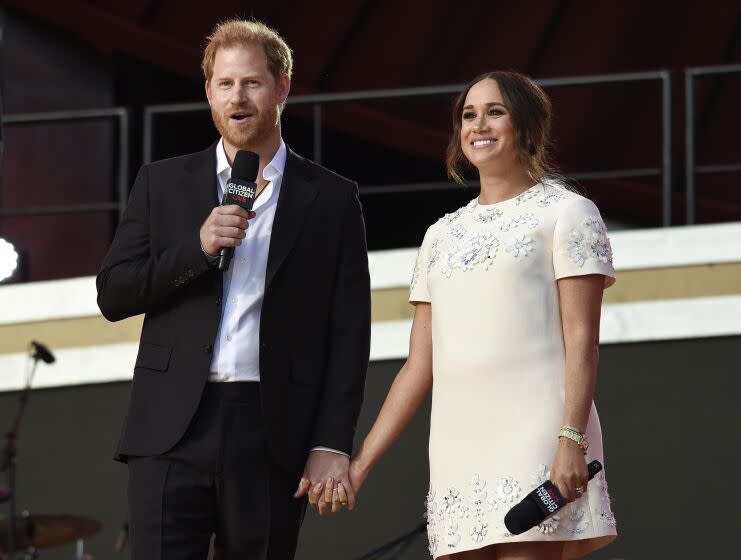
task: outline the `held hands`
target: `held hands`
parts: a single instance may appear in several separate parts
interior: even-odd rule
[[[584,452],[580,446],[572,440],[561,437],[559,441],[559,445],[550,474],[550,479],[557,487],[562,496],[569,502],[573,502],[580,497],[586,491],[589,475],[585,459]]]
[[[239,246],[246,235],[246,231],[249,226],[248,220],[256,216],[255,211],[247,211],[236,205],[216,206],[200,228],[200,243],[206,253],[212,256],[217,256],[222,248]]]
[[[344,506],[351,510],[355,507],[355,492],[348,476],[350,459],[345,455],[329,451],[315,450],[310,453],[301,479],[293,498],[300,498],[308,494],[309,505],[322,516],[339,512]]]

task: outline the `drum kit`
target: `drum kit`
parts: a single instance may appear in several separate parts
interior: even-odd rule
[[[3,551],[8,550],[8,539],[12,538],[17,551],[15,558],[28,560],[40,557],[39,551],[77,542],[75,558],[81,560],[87,560],[92,558],[84,553],[83,544],[84,540],[99,531],[103,524],[96,520],[68,514],[50,515],[31,515],[25,514],[16,519],[12,537],[10,536],[10,525],[8,519],[0,517],[0,559],[4,558]]]
[[[8,502],[8,517],[0,516],[0,560],[30,560],[39,558],[41,550],[77,542],[75,560],[92,560],[91,556],[84,553],[84,540],[99,531],[103,524],[96,520],[70,514],[48,515],[32,515],[25,512],[19,516],[16,515],[15,477],[16,467],[15,460],[17,452],[17,435],[30,393],[31,383],[39,360],[51,365],[55,360],[53,354],[43,345],[34,341],[31,345],[32,367],[27,375],[26,385],[19,395],[19,407],[13,424],[6,435],[6,443],[0,459],[0,472],[7,471],[8,487],[0,486],[0,502]]]

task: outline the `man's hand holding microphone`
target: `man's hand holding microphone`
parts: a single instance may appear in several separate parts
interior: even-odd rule
[[[256,213],[252,209],[248,211],[235,204],[214,207],[201,227],[200,232],[200,240],[202,248],[209,256],[218,257],[222,248],[233,248],[238,247],[246,236],[246,231],[249,226],[248,220],[255,217]]]
[[[226,185],[221,205],[214,208],[200,229],[200,238],[201,246],[207,255],[214,257],[219,256],[218,269],[224,272],[228,269],[236,247],[240,246],[246,235],[246,231],[249,226],[249,219],[255,218],[256,214],[252,209],[257,193],[256,179],[259,167],[259,157],[256,153],[244,150],[238,150],[234,158],[231,176]]]

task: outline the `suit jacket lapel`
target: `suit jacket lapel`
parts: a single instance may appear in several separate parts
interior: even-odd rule
[[[208,148],[197,153],[189,160],[185,166],[186,173],[183,187],[186,191],[187,201],[188,206],[192,209],[193,215],[199,221],[199,225],[204,221],[213,208],[219,204],[217,192],[216,161],[216,142]]]
[[[195,154],[184,166],[185,173],[181,182],[182,196],[185,201],[187,214],[190,228],[199,228],[208,216],[212,209],[220,203],[218,199],[216,168],[216,149],[217,141],[206,149]],[[216,292],[220,297],[223,290],[223,273],[213,274]]]
[[[308,211],[318,192],[317,187],[312,181],[305,160],[289,149],[272,230],[266,274],[266,292],[271,282],[293,246],[302,228]]]

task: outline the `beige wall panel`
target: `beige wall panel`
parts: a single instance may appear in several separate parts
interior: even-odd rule
[[[0,325],[0,354],[23,352],[27,349],[30,340],[37,340],[53,349],[102,345],[138,341],[143,323],[143,314],[126,320],[113,323],[109,322],[101,316],[36,322],[6,325]]]
[[[372,290],[372,322],[412,319],[415,307],[408,302],[409,288],[391,288],[387,289]]]
[[[604,303],[619,303],[673,299],[684,299],[738,294],[741,293],[741,263],[729,263],[698,266],[676,267],[622,271],[618,273],[618,280],[612,287],[605,291]]]
[[[618,281],[604,293],[604,304],[675,299],[685,299],[740,294],[741,290],[741,263],[678,267],[637,270],[625,270],[618,273]],[[409,319],[413,317],[414,307],[408,303],[408,288],[391,288],[390,289],[374,290],[372,296],[372,320],[376,322]]]
[[[618,282],[605,292],[604,300],[605,304],[730,295],[741,293],[741,263],[724,264],[621,271],[618,275]],[[80,347],[138,341],[144,316],[139,316],[115,323],[108,322],[101,316],[90,317],[33,322],[7,325],[0,325],[0,354],[24,352],[30,340],[38,340],[54,348]],[[408,287],[381,289],[372,291],[372,322],[407,320],[413,317],[414,307],[408,303]]]

